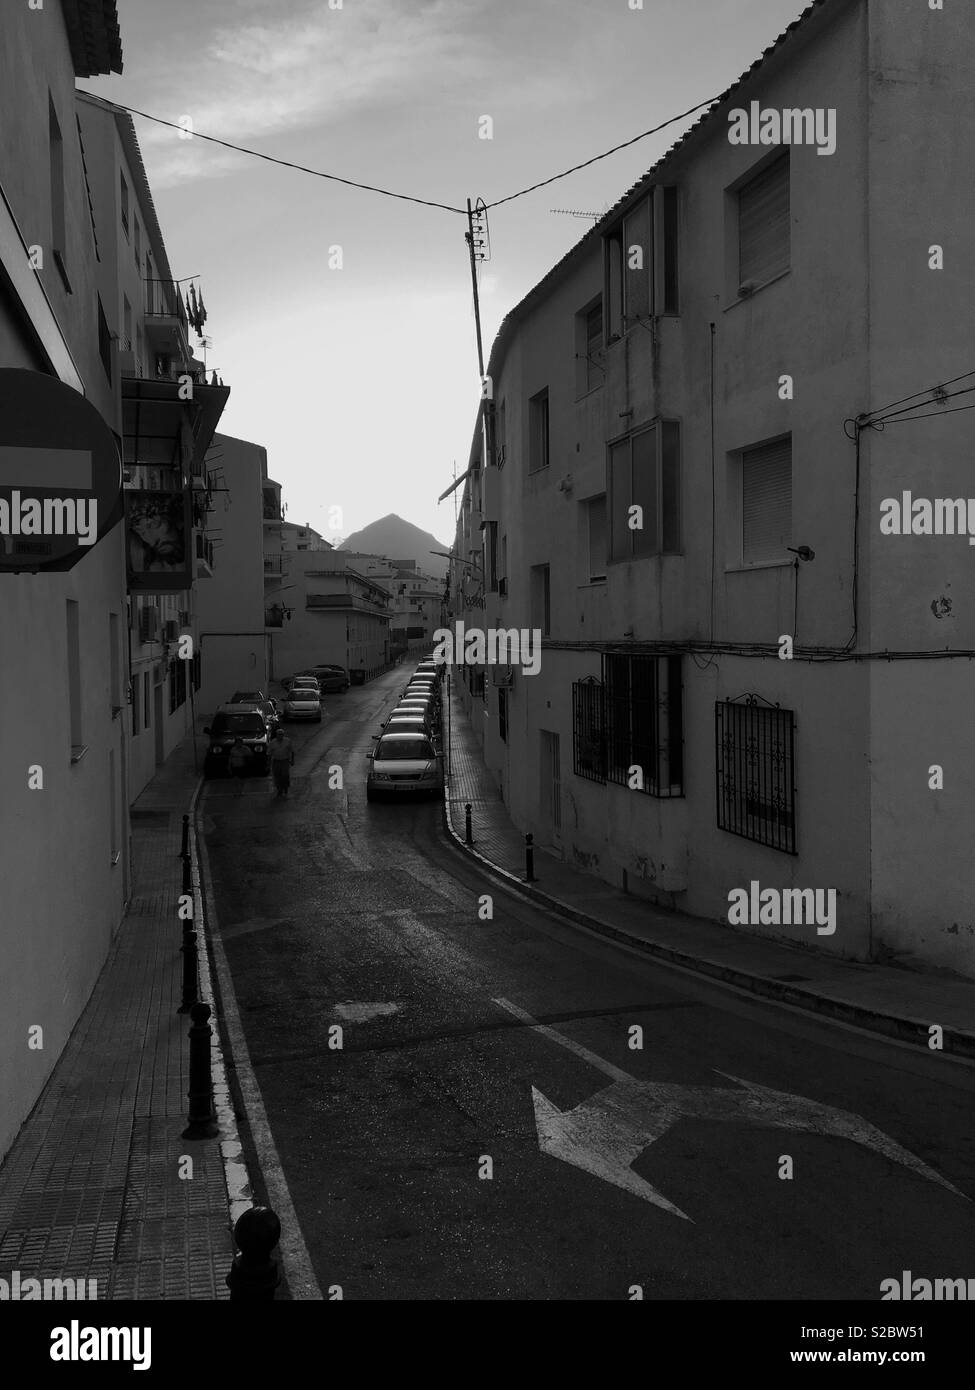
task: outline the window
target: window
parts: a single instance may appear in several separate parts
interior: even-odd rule
[[[790,268],[790,161],[787,153],[737,191],[739,252],[738,285],[756,289]]]
[[[602,494],[583,503],[585,509],[588,544],[588,574],[589,582],[605,581],[606,575],[606,495]]]
[[[576,775],[593,781],[606,782],[603,688],[601,682],[592,676],[573,683],[573,769]]]
[[[530,430],[529,453],[529,471],[534,472],[549,467],[549,394],[547,388],[529,400],[529,426]]]
[[[603,355],[603,320],[602,299],[600,298],[576,315],[575,323],[576,361],[576,394],[577,398],[602,385],[605,379],[605,370],[602,363]]]
[[[609,560],[615,562],[680,552],[680,427],[678,422],[662,421],[611,444],[608,451],[607,474],[608,513],[610,526]]]
[[[655,297],[655,312],[659,314],[675,314],[679,313],[678,210],[678,188],[673,186],[662,189],[662,231],[663,251],[661,271],[662,278],[658,285],[658,291]]]
[[[118,613],[109,613],[109,663],[110,685],[110,702],[113,714],[120,708],[122,703],[120,679],[120,649],[119,645],[120,619]]]
[[[49,96],[49,161],[51,212],[51,242],[52,256],[66,287],[70,294],[65,265],[66,255],[64,168],[64,150],[63,139],[53,101]]]
[[[78,760],[83,752],[82,696],[81,673],[80,624],[79,604],[72,600],[66,600],[66,637],[71,756],[73,762]]]
[[[531,573],[531,626],[540,630],[543,636],[550,635],[550,565],[532,566]]]
[[[630,327],[639,320],[647,318],[651,311],[651,280],[653,252],[650,198],[646,198],[623,219],[623,252],[624,260],[622,313],[624,330]]]
[[[605,330],[607,343],[615,341],[623,331],[624,269],[623,229],[621,223],[615,230],[607,234],[604,244],[605,248],[604,278],[606,315]]]
[[[661,798],[683,796],[683,714],[681,657],[677,656],[649,657],[605,654],[603,658],[603,678],[605,722],[606,780]]]
[[[793,712],[762,702],[751,694],[738,701],[718,701],[715,705],[717,828],[787,853],[796,854],[795,770],[795,724]]]
[[[98,342],[99,354],[106,375],[110,384],[112,383],[112,357],[111,336],[101,301],[99,296],[97,305],[98,325]]]
[[[128,298],[123,293],[123,340],[121,346],[123,351],[131,351],[133,346],[132,341],[132,309]]]
[[[741,563],[745,565],[788,559],[787,550],[792,538],[792,472],[791,441],[789,437],[742,452],[740,465],[742,542],[741,549]]]
[[[124,233],[128,239],[129,233],[129,190],[123,173],[120,169],[120,195],[121,221]]]
[[[498,522],[489,520],[486,524],[486,550],[488,585],[489,591],[496,592],[498,588]]]

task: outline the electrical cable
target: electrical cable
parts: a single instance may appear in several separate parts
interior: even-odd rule
[[[466,210],[435,201],[395,192],[387,189],[317,170],[285,159],[264,153],[195,130],[191,132],[193,138],[217,144],[234,151],[317,177],[404,201],[431,207],[466,216]],[[177,123],[113,101],[98,97],[78,87],[79,92],[115,109],[182,131],[187,129]]]
[[[720,95],[698,103],[679,115],[673,116],[659,125],[615,146],[608,150],[549,178],[540,181],[515,193],[485,205],[486,210],[500,206],[546,186],[594,164],[621,150],[665,129],[666,127],[686,118],[705,107],[710,107],[720,100]]]
[[[871,412],[869,418],[885,414],[900,405],[919,396],[928,394],[933,391],[943,389],[975,375],[975,371],[965,373],[954,379],[920,391]]]

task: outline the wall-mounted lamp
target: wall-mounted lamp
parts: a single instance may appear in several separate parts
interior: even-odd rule
[[[809,546],[801,546],[797,548],[787,547],[789,552],[795,554],[799,560],[807,562],[811,561],[815,559],[815,553]]]

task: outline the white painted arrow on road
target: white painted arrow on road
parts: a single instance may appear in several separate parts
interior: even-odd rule
[[[613,1084],[571,1110],[562,1111],[533,1086],[532,1093],[540,1150],[591,1173],[683,1219],[692,1219],[632,1170],[631,1165],[644,1150],[683,1117],[754,1124],[761,1127],[834,1136],[858,1143],[965,1198],[952,1184],[861,1116],[719,1072],[736,1086],[715,1088],[640,1081],[502,998],[494,1000],[499,1005],[533,1029],[576,1054],[613,1078]]]

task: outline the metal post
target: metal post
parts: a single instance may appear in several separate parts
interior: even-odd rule
[[[182,857],[182,894],[191,894],[192,890],[191,873],[191,861],[188,854]]]
[[[189,1012],[197,1000],[198,981],[197,974],[197,934],[195,930],[184,931],[181,952],[183,960],[182,995],[181,1005],[176,1012],[183,1014]]]
[[[239,1218],[234,1227],[233,1235],[238,1251],[225,1281],[230,1289],[230,1301],[268,1301],[273,1299],[280,1278],[277,1261],[271,1258],[271,1252],[279,1242],[281,1231],[279,1218],[270,1208],[253,1207]]]
[[[473,844],[472,831],[472,803],[465,803],[465,842],[469,845]]]
[[[530,882],[535,880],[534,867],[534,858],[533,835],[526,832],[525,839],[526,881]]]
[[[192,1025],[189,1031],[190,1049],[189,1083],[189,1123],[180,1136],[187,1139],[197,1139],[217,1136],[218,1128],[214,1116],[210,1054],[212,1031],[208,1021],[211,1015],[210,1005],[198,1001],[190,1007]]]
[[[182,833],[181,848],[178,854],[185,859],[189,854],[189,814],[184,814],[182,818]]]

